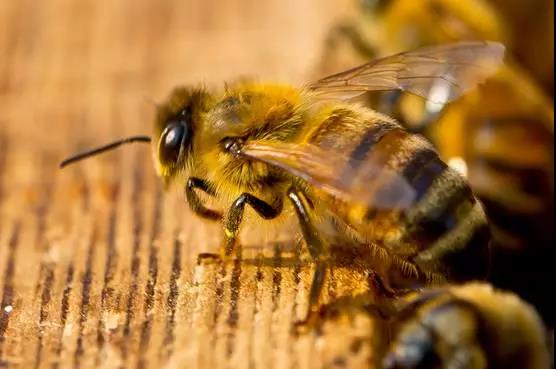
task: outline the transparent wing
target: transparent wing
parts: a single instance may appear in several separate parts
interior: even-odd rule
[[[380,90],[403,90],[421,96],[434,103],[444,104],[455,99],[482,82],[496,71],[503,60],[505,48],[502,44],[494,42],[480,42],[462,42],[422,48],[413,51],[405,52],[374,60],[366,64],[354,68],[322,79],[307,86],[318,97],[345,99],[352,98],[367,91]]]
[[[331,154],[313,145],[308,144],[302,145],[277,142],[249,142],[242,147],[240,154],[280,168],[337,198],[353,203],[362,204],[370,208],[383,209],[405,209],[414,203],[416,196],[415,191],[404,177],[398,173],[388,168],[382,163],[371,158],[356,161],[336,153]]]

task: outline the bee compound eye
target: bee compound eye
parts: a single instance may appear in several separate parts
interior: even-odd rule
[[[183,134],[183,127],[179,126],[175,126],[170,129],[169,129],[165,137],[164,141],[164,145],[168,148],[174,148],[178,146],[181,142],[181,141]]]
[[[186,125],[178,122],[170,123],[163,132],[161,138],[161,142],[159,151],[160,159],[164,162],[175,162],[178,158],[181,147],[187,137],[187,133],[188,133]]]

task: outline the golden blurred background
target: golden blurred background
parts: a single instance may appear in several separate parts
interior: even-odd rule
[[[367,0],[362,2],[333,0],[242,0],[30,1],[0,1],[0,277],[0,365],[12,368],[156,368],[280,368],[369,367],[374,361],[372,346],[367,342],[372,336],[373,321],[362,317],[346,325],[327,326],[321,334],[294,338],[289,330],[293,321],[304,311],[312,267],[288,259],[273,247],[245,251],[252,264],[232,264],[219,271],[212,265],[196,264],[198,253],[215,251],[219,244],[219,229],[191,216],[180,191],[161,192],[147,148],[133,146],[60,172],[56,166],[67,154],[126,135],[150,133],[154,105],[178,84],[204,84],[221,88],[225,80],[245,76],[298,84],[333,70],[337,71],[376,56],[423,44],[466,38],[496,38],[508,43],[511,61],[493,88],[508,93],[489,100],[476,94],[449,108],[430,137],[447,157],[463,157],[472,177],[474,160],[462,138],[469,131],[463,123],[476,116],[515,117],[499,107],[516,107],[520,116],[499,146],[471,150],[482,158],[489,155],[523,159],[523,166],[540,179],[532,184],[517,184],[510,208],[524,211],[527,219],[546,219],[553,204],[553,162],[546,157],[553,154],[553,2],[544,0],[438,1]],[[530,278],[513,257],[525,251],[532,265],[552,254],[553,224],[524,231],[512,247],[509,267],[515,276],[524,275],[528,286],[538,283],[545,275]],[[365,277],[339,268],[328,284],[328,297],[370,288]],[[485,192],[518,182],[511,174],[480,175]],[[517,229],[527,224],[519,216],[507,221]],[[535,123],[533,130],[523,125],[523,116]],[[483,125],[475,126],[476,137],[484,137]],[[416,110],[401,111],[409,121]],[[535,236],[534,247],[522,237]],[[506,198],[493,200],[507,205]]]

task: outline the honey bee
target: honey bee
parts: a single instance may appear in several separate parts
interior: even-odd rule
[[[371,90],[405,90],[440,104],[451,101],[485,80],[503,62],[504,46],[491,42],[464,42],[414,50],[389,56],[319,80],[300,88],[290,86],[243,81],[227,85],[223,92],[210,92],[202,88],[177,87],[158,109],[152,139],[145,136],[130,137],[72,157],[62,162],[63,166],[129,142],[151,142],[156,171],[165,184],[184,183],[189,208],[200,217],[223,223],[225,242],[221,250],[222,258],[231,258],[241,247],[237,240],[247,204],[262,219],[275,220],[282,216],[295,216],[307,248],[316,266],[309,294],[309,310],[303,324],[311,323],[317,314],[331,246],[360,249],[370,256],[368,268],[373,270],[385,295],[399,291],[485,278],[488,270],[490,235],[485,213],[462,176],[443,162],[430,143],[420,136],[408,132],[392,118],[356,104],[344,101]],[[213,197],[221,209],[209,208],[201,199],[199,191]]]

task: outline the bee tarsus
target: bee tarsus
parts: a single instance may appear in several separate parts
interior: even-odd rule
[[[236,246],[236,237],[243,219],[245,205],[248,204],[264,219],[269,220],[277,217],[282,211],[283,203],[281,199],[276,203],[272,205],[248,193],[242,193],[232,204],[228,212],[228,214],[224,222],[224,227],[226,242],[224,255],[227,257],[231,256]]]

